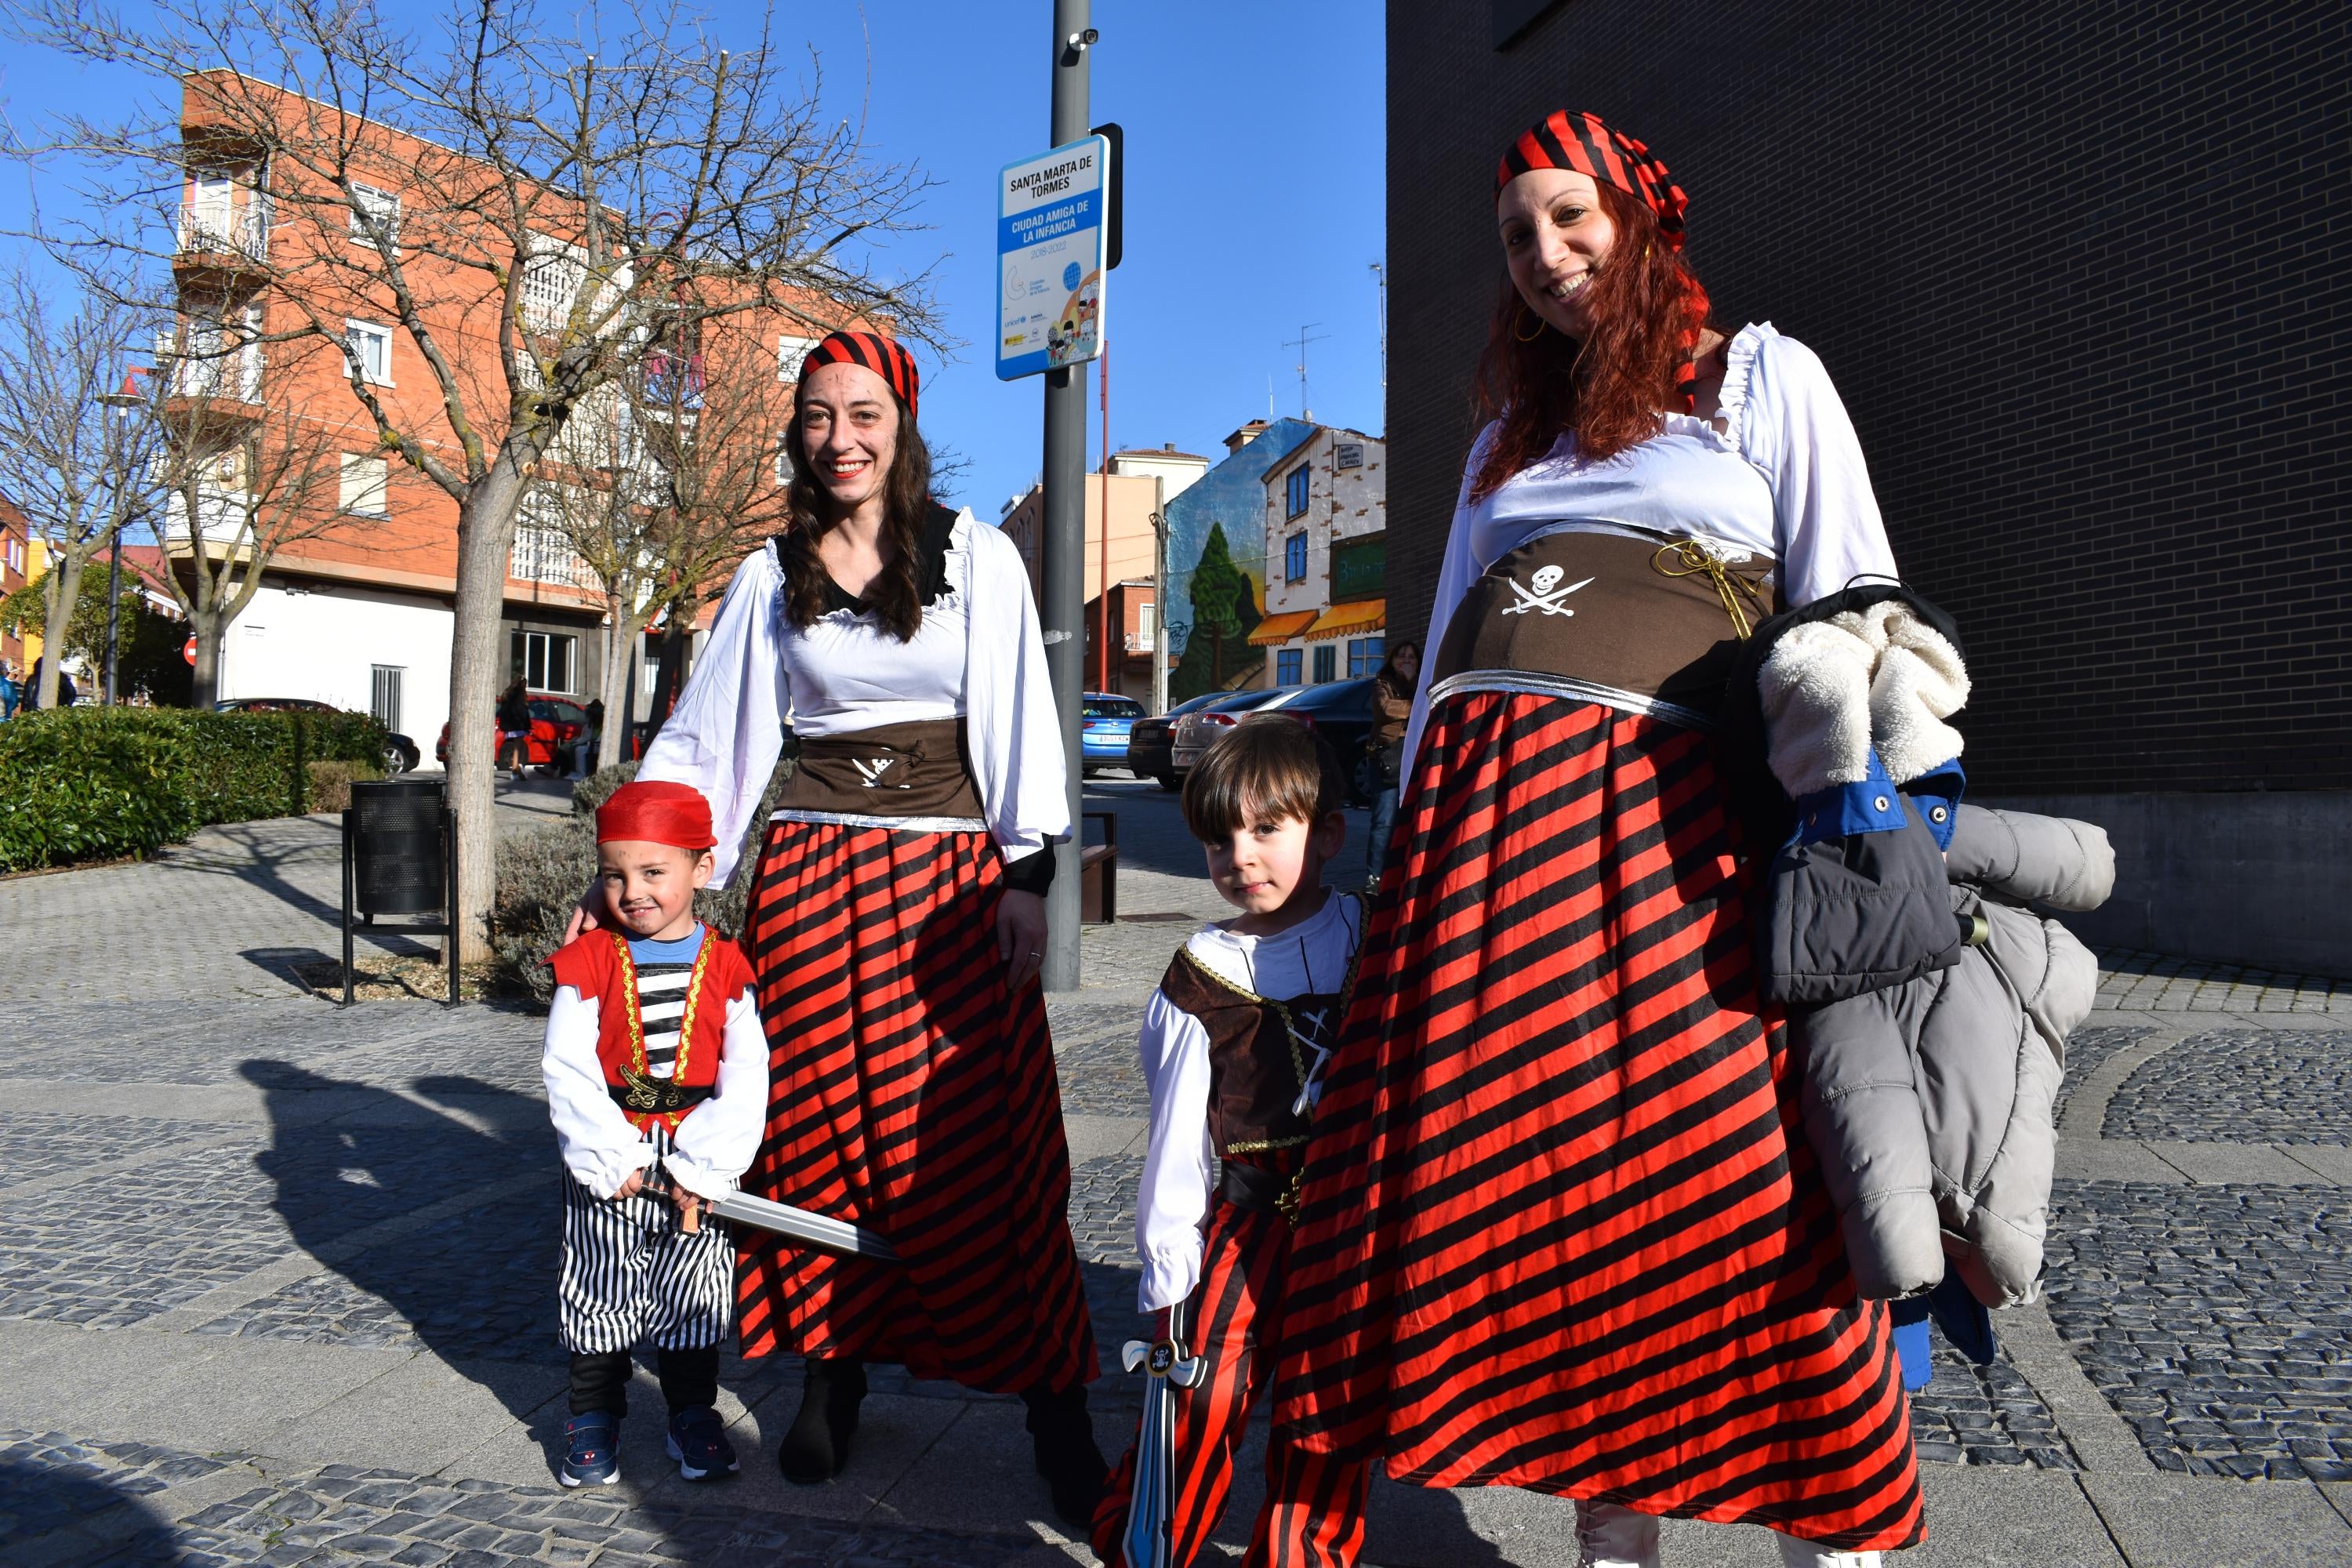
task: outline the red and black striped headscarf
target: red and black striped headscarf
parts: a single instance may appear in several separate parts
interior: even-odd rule
[[[1591,111],[1559,110],[1528,129],[1507,150],[1497,166],[1495,190],[1497,198],[1513,179],[1534,169],[1555,169],[1576,172],[1611,185],[1643,202],[1655,217],[1662,239],[1670,252],[1679,253],[1685,244],[1686,194],[1670,179],[1670,171],[1640,140],[1612,129]],[[1685,271],[1685,284],[1696,304],[1679,343],[1686,355],[1695,355],[1700,340],[1706,299]],[[1696,368],[1694,358],[1685,357],[1675,374],[1675,392],[1685,413],[1695,411]]]
[[[837,331],[824,339],[804,356],[800,374],[803,383],[813,370],[830,363],[844,363],[860,365],[882,377],[904,404],[910,418],[917,415],[920,377],[913,357],[895,341],[865,331]]]
[[[1535,169],[1567,169],[1611,184],[1643,202],[1655,216],[1667,247],[1679,251],[1685,244],[1685,194],[1670,180],[1668,168],[1639,140],[1611,128],[1590,111],[1556,111],[1524,132],[1508,147],[1497,167],[1496,184],[1497,197],[1513,178]]]

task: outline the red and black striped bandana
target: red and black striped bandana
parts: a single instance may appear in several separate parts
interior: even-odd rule
[[[917,414],[920,376],[912,356],[896,342],[877,334],[840,330],[828,335],[805,355],[799,374],[803,383],[812,370],[835,363],[855,363],[883,377],[906,407],[910,419]]]
[[[1639,140],[1612,129],[1590,111],[1556,111],[1524,132],[1508,148],[1498,164],[1495,187],[1497,197],[1513,178],[1535,169],[1567,169],[1611,184],[1643,202],[1655,216],[1665,245],[1677,252],[1684,247],[1686,195],[1669,177],[1669,170]]]

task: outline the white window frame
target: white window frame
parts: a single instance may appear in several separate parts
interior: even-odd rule
[[[800,366],[809,352],[813,351],[823,339],[798,336],[780,332],[778,342],[778,363],[777,379],[780,384],[796,383]]]
[[[389,519],[389,463],[383,456],[373,454],[342,453],[340,459],[339,495],[341,510],[349,516],[376,520]],[[355,486],[354,470],[363,470],[366,465],[374,465],[375,476],[372,480],[362,479]],[[372,491],[376,502],[376,510],[368,510],[362,508]]]
[[[345,347],[347,356],[359,370],[362,379],[372,384],[390,387],[394,384],[392,370],[393,348],[393,331],[388,325],[352,319],[346,319]],[[381,344],[381,372],[371,368],[366,354],[360,345],[361,339]]]
[[[369,217],[388,214],[390,233],[394,254],[398,251],[402,197],[396,193],[355,181],[351,185],[358,203],[348,214],[349,235],[352,243],[376,249],[376,243],[369,230]],[[362,209],[366,209],[369,216],[362,216]]]
[[[572,634],[517,627],[509,637],[520,641],[523,655],[521,671],[528,689],[566,697],[578,696],[580,637]],[[548,683],[549,669],[559,641],[562,645],[563,681],[562,685]],[[540,680],[530,679],[533,651],[538,655]],[[510,659],[513,645],[510,640]]]

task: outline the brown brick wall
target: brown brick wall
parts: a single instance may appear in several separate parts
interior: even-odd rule
[[[1691,194],[1692,256],[1727,323],[1766,318],[1821,353],[1853,412],[1906,573],[1960,619],[1978,686],[1965,725],[1979,788],[2044,791],[2352,787],[2352,538],[2345,514],[2352,426],[2352,7],[2310,3],[1871,4],[1864,0],[1570,0],[1499,53],[1479,8],[1393,0],[1389,16],[1392,637],[1422,626],[1471,429],[1468,383],[1500,265],[1491,233],[1491,168],[1506,138],[1550,108],[1591,108],[1649,142]]]

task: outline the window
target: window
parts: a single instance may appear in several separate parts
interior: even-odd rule
[[[392,385],[392,331],[384,325],[357,321],[346,321],[345,344],[348,355],[365,381],[379,385]]]
[[[1371,677],[1379,672],[1384,658],[1384,637],[1350,639],[1348,645],[1349,658],[1349,674],[1351,679]]]
[[[1286,517],[1297,517],[1307,510],[1309,495],[1310,469],[1303,464],[1286,478]]]
[[[515,672],[520,674],[530,689],[563,693],[572,692],[573,651],[576,639],[569,635],[538,632],[518,631],[510,634],[510,657]]]
[[[510,554],[509,575],[518,580],[589,588],[594,585],[594,578],[561,528],[519,523]]]
[[[372,670],[371,714],[386,729],[397,732],[401,731],[402,689],[404,668],[373,665]]]
[[[355,183],[352,186],[354,205],[349,217],[349,231],[353,242],[374,247],[379,237],[389,245],[397,246],[401,198],[397,195],[371,186]]]
[[[1334,644],[1326,641],[1314,648],[1313,679],[1316,683],[1329,682],[1337,678],[1337,649]]]
[[[1307,574],[1307,535],[1303,531],[1288,536],[1285,542],[1285,569],[1286,580],[1291,582],[1302,582]]]
[[[1302,682],[1303,650],[1298,648],[1282,648],[1276,652],[1276,685],[1281,686],[1296,686]]]
[[[344,454],[341,459],[341,509],[352,516],[378,519],[388,518],[388,472],[386,460],[381,457]]]
[[[1150,651],[1156,646],[1156,604],[1145,603],[1138,607],[1138,628],[1132,646],[1137,651]]]
[[[780,334],[778,341],[778,382],[793,383],[797,381],[801,365],[806,356],[822,339]]]
[[[525,264],[521,293],[523,323],[528,331],[547,333],[561,331],[568,323],[573,304],[585,277],[584,253],[580,247],[533,234]]]

